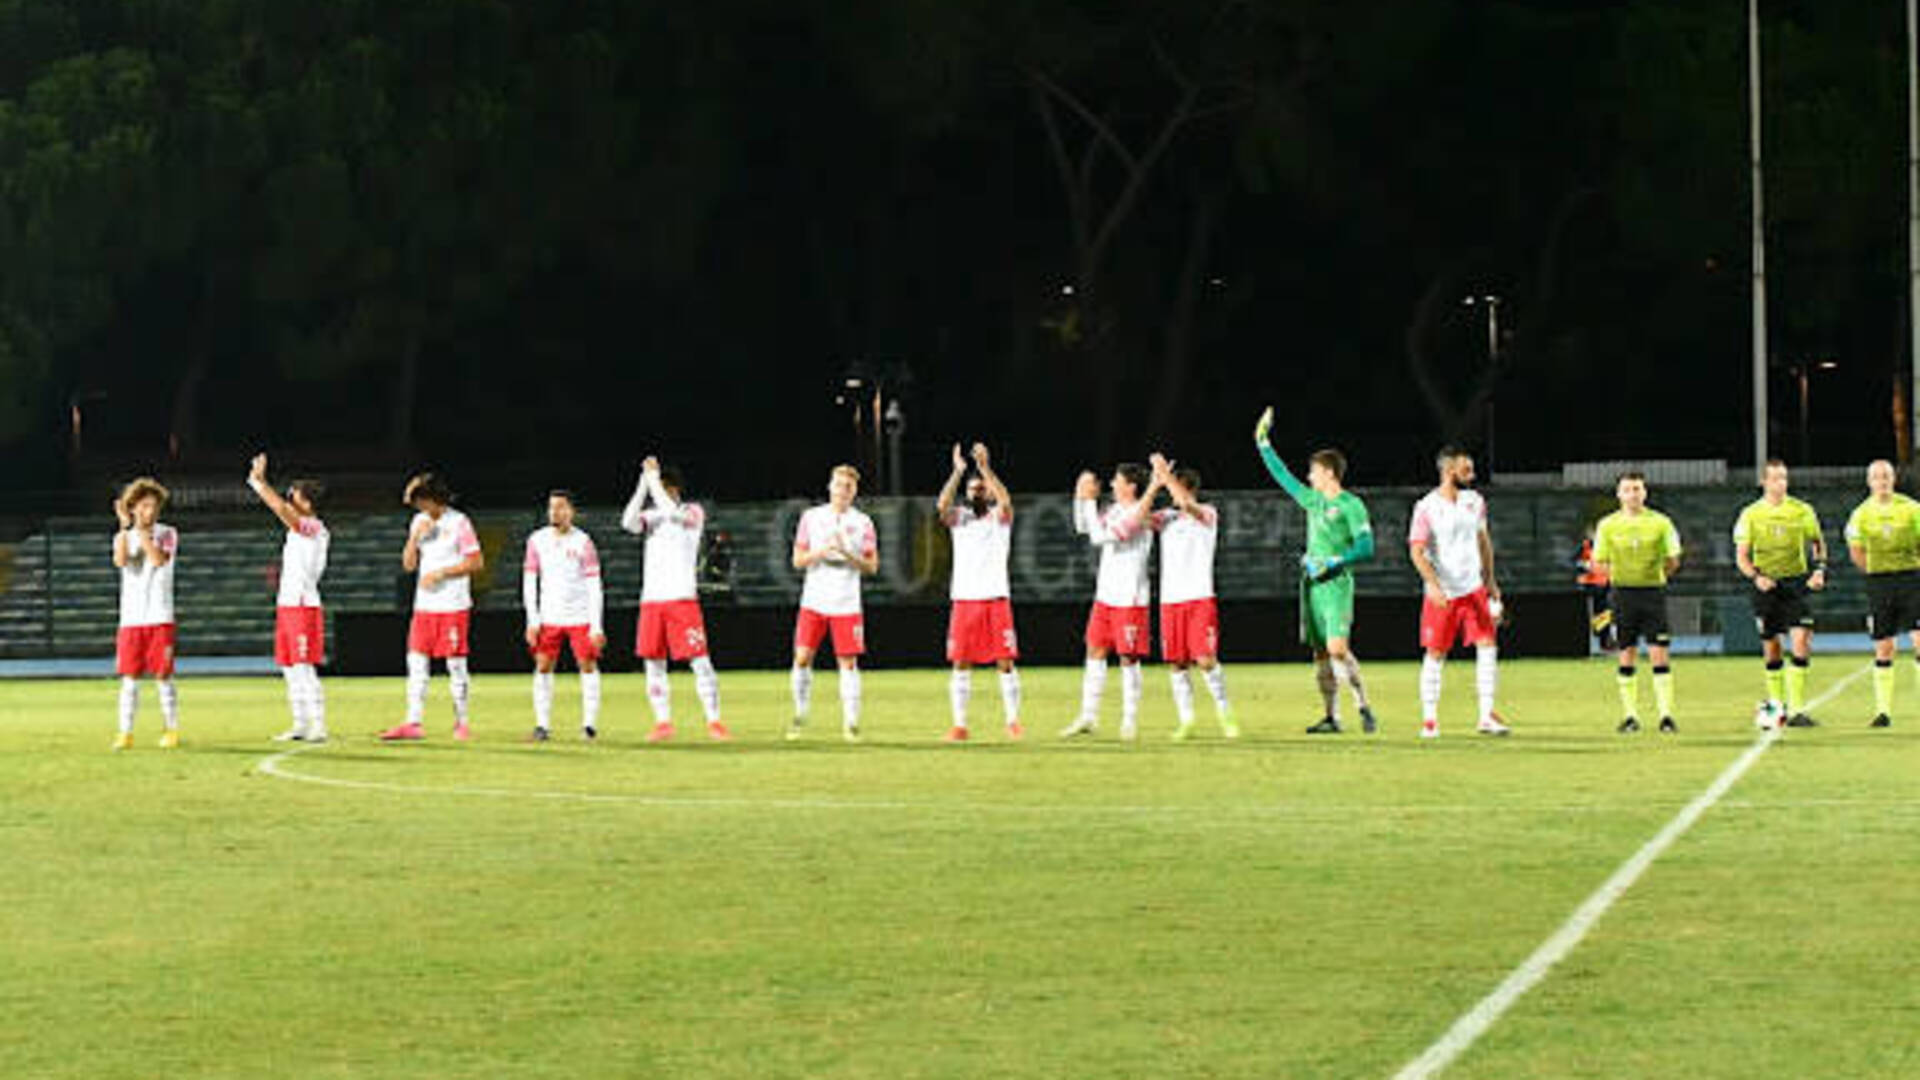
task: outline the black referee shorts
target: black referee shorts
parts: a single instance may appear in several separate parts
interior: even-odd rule
[[[1869,609],[1868,622],[1869,636],[1875,640],[1884,640],[1915,629],[1920,629],[1920,571],[1865,574],[1866,591]]]
[[[1762,639],[1770,639],[1795,628],[1813,629],[1814,620],[1808,606],[1807,575],[1775,579],[1775,588],[1764,592],[1754,587],[1751,598],[1757,628]]]
[[[1611,596],[1612,620],[1616,649],[1629,649],[1643,640],[1650,646],[1668,646],[1672,641],[1666,601],[1666,590],[1662,587],[1630,587],[1614,586]]]

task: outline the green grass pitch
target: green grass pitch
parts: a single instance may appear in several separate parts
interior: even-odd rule
[[[1307,666],[1236,666],[1229,679],[1246,737],[1230,745],[1214,735],[1202,693],[1200,737],[1174,746],[1164,673],[1150,669],[1139,745],[1115,741],[1116,679],[1100,738],[1064,746],[1053,737],[1077,703],[1077,669],[1026,671],[1028,742],[1004,744],[992,674],[975,676],[974,744],[945,747],[946,675],[937,671],[868,673],[865,745],[840,744],[833,672],[819,673],[812,738],[787,745],[784,673],[721,673],[733,746],[704,742],[688,676],[675,672],[678,740],[650,749],[641,678],[609,677],[601,746],[578,744],[576,683],[560,678],[553,745],[522,744],[531,714],[525,676],[478,679],[472,745],[452,744],[444,679],[436,675],[427,744],[382,747],[370,736],[399,716],[398,680],[330,680],[333,743],[262,766],[287,715],[277,680],[182,680],[183,750],[160,752],[154,693],[146,691],[135,751],[109,754],[116,691],[109,681],[0,684],[0,1075],[8,1077],[954,1077],[1387,1077],[1433,1042],[1752,743],[1757,660],[1679,661],[1680,737],[1618,737],[1611,665],[1603,661],[1503,664],[1502,707],[1518,734],[1506,741],[1471,734],[1471,664],[1450,664],[1442,740],[1415,740],[1415,666],[1377,663],[1366,668],[1385,734],[1305,737],[1319,707]],[[1819,710],[1821,729],[1790,732],[1608,912],[1585,941],[1447,1072],[1456,1077],[1909,1077],[1920,1075],[1914,899],[1920,892],[1920,688],[1903,660],[1895,728],[1869,732],[1870,681],[1857,676]],[[1814,694],[1865,668],[1852,657],[1816,661]]]

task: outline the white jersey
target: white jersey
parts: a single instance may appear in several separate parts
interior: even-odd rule
[[[424,577],[428,572],[453,568],[482,550],[469,518],[458,511],[448,507],[435,522],[424,513],[416,514],[409,529],[418,529],[424,521],[434,526],[418,547],[418,569],[422,580],[417,584],[413,610],[424,613],[452,613],[468,610],[472,607],[470,577],[464,575],[442,580],[432,587],[425,586]]]
[[[659,484],[657,474],[645,474],[623,514],[622,527],[628,532],[645,536],[641,600],[643,604],[698,599],[697,571],[705,519],[704,509],[697,504],[674,502]],[[651,507],[644,506],[649,495],[654,501]]]
[[[178,533],[173,527],[156,522],[152,527],[154,545],[168,557],[163,566],[150,563],[137,529],[125,530],[126,564],[120,568],[121,579],[119,625],[124,628],[174,624],[174,566],[178,549]]]
[[[1138,505],[1113,503],[1102,516],[1095,500],[1076,500],[1074,506],[1076,531],[1088,537],[1090,543],[1101,549],[1095,596],[1097,602],[1113,607],[1141,607],[1150,604],[1151,592],[1148,568],[1154,533],[1140,518]]]
[[[533,532],[527,540],[523,573],[523,603],[529,627],[588,627],[592,633],[603,633],[603,595],[599,554],[589,534],[576,527],[562,533],[550,525]]]
[[[997,600],[1010,597],[1008,563],[1011,545],[1012,517],[1010,510],[996,507],[984,515],[976,515],[969,507],[957,505],[949,509],[944,522],[952,536],[952,568],[950,599],[957,601]]]
[[[1213,571],[1218,529],[1218,513],[1211,505],[1197,504],[1197,513],[1190,514],[1177,509],[1161,510],[1155,514],[1154,524],[1160,535],[1160,601],[1162,606],[1214,598]]]
[[[877,555],[877,532],[871,519],[861,511],[850,507],[843,513],[836,512],[829,503],[808,509],[800,519],[795,538],[796,549],[802,553],[829,547],[837,534],[840,547],[870,559]],[[861,574],[857,567],[841,556],[813,563],[806,569],[800,607],[827,616],[860,614],[861,610]]]
[[[327,566],[330,541],[330,534],[319,517],[303,516],[298,519],[296,526],[287,531],[283,547],[277,601],[278,607],[320,607],[322,602],[318,586]]]
[[[1478,539],[1487,527],[1486,502],[1476,491],[1458,491],[1456,499],[1448,500],[1436,488],[1416,503],[1409,527],[1409,542],[1425,544],[1438,581],[1448,600],[1468,595],[1483,587],[1485,582]]]

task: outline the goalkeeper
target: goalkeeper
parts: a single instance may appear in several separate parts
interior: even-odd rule
[[[1352,695],[1366,734],[1376,733],[1378,724],[1369,704],[1356,659],[1349,646],[1354,604],[1354,582],[1350,567],[1375,555],[1374,539],[1367,511],[1360,499],[1342,487],[1347,462],[1339,450],[1321,449],[1310,455],[1307,484],[1300,483],[1268,442],[1274,412],[1270,406],[1260,417],[1253,436],[1263,461],[1276,482],[1308,514],[1306,552],[1301,556],[1300,639],[1313,651],[1318,685],[1326,708],[1322,719],[1307,729],[1308,734],[1341,734],[1339,687],[1345,685]]]

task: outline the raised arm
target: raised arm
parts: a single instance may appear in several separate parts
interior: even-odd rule
[[[247,484],[268,509],[290,530],[298,530],[302,516],[287,501],[269,485],[266,478],[268,463],[267,455],[263,453],[255,456],[252,460]]]
[[[1262,414],[1256,425],[1255,434],[1255,443],[1265,467],[1278,485],[1299,505],[1306,506],[1310,489],[1295,477],[1269,443],[1269,435],[1273,418],[1273,409],[1269,406]]]
[[[112,547],[113,563],[116,568],[124,568],[130,560],[131,553],[128,546],[129,533],[132,526],[131,517],[120,496],[116,496],[112,504],[118,523],[118,529],[115,534]]]
[[[971,449],[971,455],[981,478],[1007,519],[1011,519],[1013,512],[1013,504],[1010,493],[991,465],[990,454],[984,444],[976,442]]]
[[[936,501],[936,512],[944,522],[952,508],[966,469],[966,463],[959,443],[954,443],[951,449],[952,468],[949,476],[941,488]]]
[[[416,572],[419,567],[419,546],[433,526],[432,520],[423,513],[417,513],[410,525],[408,537],[403,547],[402,558],[403,569],[408,573]]]
[[[1172,462],[1156,451],[1149,459],[1153,469],[1153,480],[1167,491],[1178,509],[1189,514],[1199,515],[1199,504],[1190,490],[1174,474]]]
[[[646,471],[643,464],[642,472],[631,497],[623,511],[620,521],[623,530],[636,535],[646,532],[646,526],[643,514],[644,505],[648,495],[646,479]]]

